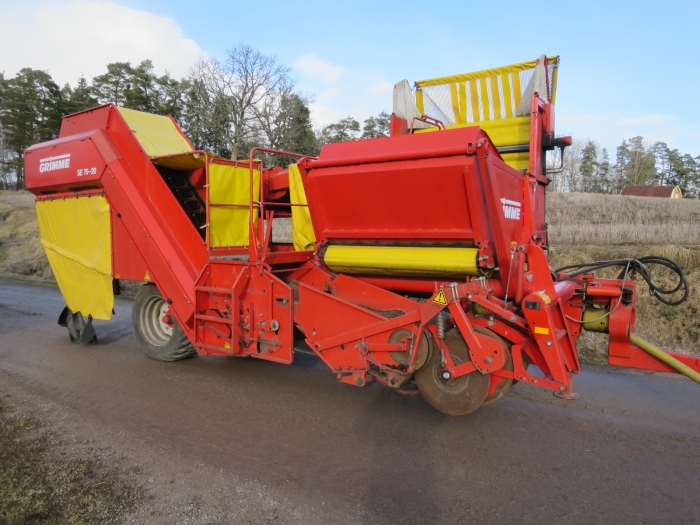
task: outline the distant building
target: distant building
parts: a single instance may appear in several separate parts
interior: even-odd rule
[[[654,181],[651,186],[630,186],[626,187],[622,190],[621,195],[632,196],[654,197],[670,199],[682,199],[682,194],[680,188],[677,186],[665,186],[659,185],[659,181]]]

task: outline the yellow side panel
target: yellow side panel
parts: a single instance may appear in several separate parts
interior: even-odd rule
[[[496,146],[520,145],[529,144],[530,134],[530,116],[519,117],[486,121],[464,125],[455,125],[447,126],[447,129],[457,128],[477,125],[484,129]],[[529,152],[520,152],[518,153],[505,153],[501,155],[505,162],[516,170],[529,169]],[[438,128],[433,127],[415,130],[415,133],[420,133],[438,131]]]
[[[478,126],[485,130],[496,146],[529,144],[530,136],[530,116],[524,116],[512,118],[483,121],[477,123],[459,124],[446,126],[446,129],[450,129],[473,126]],[[437,131],[439,130],[435,126],[430,128],[417,129],[413,132],[418,133]]]
[[[94,196],[40,201],[36,202],[36,208],[41,240],[56,280],[66,303],[72,312],[79,312],[86,317],[91,314],[94,319],[110,320],[114,302],[112,279],[110,213],[108,202],[104,197]]]
[[[307,206],[292,206],[292,237],[294,246],[297,251],[311,250],[314,247],[316,240],[309,210]],[[292,164],[288,166],[289,176],[290,200],[291,204],[301,204],[306,205],[307,201],[300,171],[297,164]]]
[[[478,275],[477,261],[478,248],[449,248],[427,247],[423,248],[380,246],[354,246],[332,245],[326,251],[324,257],[325,264],[332,270],[339,273],[373,275],[396,276],[462,277],[466,275]]]
[[[210,245],[216,247],[249,245],[249,237],[250,172],[249,168],[211,163],[209,167],[209,177],[210,225],[209,229]],[[260,170],[254,170],[254,200],[258,200],[260,195]],[[256,207],[253,219],[257,225],[258,211]],[[235,204],[240,206],[215,206],[218,204]]]
[[[119,107],[118,110],[134,134],[148,156],[152,157],[190,152],[194,150],[169,117],[161,116]]]
[[[517,170],[529,169],[529,152],[519,152],[515,153],[502,153],[501,156],[506,163],[513,168]]]
[[[478,123],[481,128],[486,131],[489,136],[496,146],[528,144],[530,139],[530,116],[491,120]]]

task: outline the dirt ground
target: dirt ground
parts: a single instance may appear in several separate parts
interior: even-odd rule
[[[436,413],[419,397],[403,397],[375,384],[361,389],[341,384],[313,356],[301,355],[291,367],[250,359],[196,358],[177,363],[153,362],[141,354],[130,331],[130,302],[117,299],[115,319],[97,325],[99,345],[75,346],[55,320],[63,305],[59,290],[2,280],[0,284],[0,388],[2,399],[0,445],[15,452],[9,460],[19,462],[22,451],[37,449],[14,446],[47,435],[42,454],[53,454],[59,469],[67,469],[81,494],[92,496],[92,508],[111,509],[107,515],[83,522],[61,511],[58,495],[51,515],[36,512],[21,519],[3,521],[11,502],[0,500],[0,523],[307,524],[616,523],[699,523],[700,515],[700,386],[680,376],[627,372],[587,367],[574,383],[582,399],[574,402],[562,401],[541,390],[518,384],[503,401],[459,419]],[[3,442],[8,425],[27,414],[29,431],[15,443]],[[27,483],[15,477],[12,484]]]

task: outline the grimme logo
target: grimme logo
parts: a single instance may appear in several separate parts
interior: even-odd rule
[[[501,198],[505,218],[509,219],[518,220],[520,219],[521,209],[521,203],[519,202],[510,200],[505,198]]]
[[[40,159],[39,170],[41,173],[70,167],[70,153],[62,155]]]

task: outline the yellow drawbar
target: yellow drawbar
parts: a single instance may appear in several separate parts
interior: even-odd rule
[[[79,312],[86,317],[91,314],[94,319],[110,320],[114,302],[112,282],[110,211],[108,201],[103,196],[84,197],[37,201],[36,206],[41,241],[60,290],[68,307],[75,313]]]
[[[477,264],[478,248],[405,247],[383,246],[356,246],[332,245],[327,248],[324,257],[325,264],[332,270],[339,273],[393,276],[459,277],[467,275],[478,275],[478,268]]]

